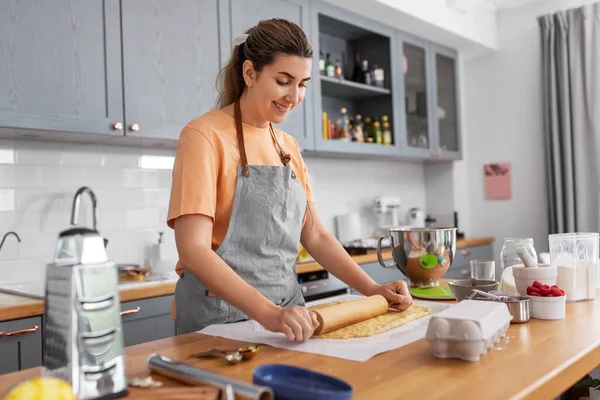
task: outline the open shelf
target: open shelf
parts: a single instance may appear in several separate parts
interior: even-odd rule
[[[391,91],[388,89],[378,87],[343,79],[342,80],[325,76],[321,76],[321,87],[322,95],[347,99],[359,99],[373,97],[390,95]]]

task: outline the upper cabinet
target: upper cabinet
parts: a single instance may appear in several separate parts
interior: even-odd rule
[[[123,107],[120,38],[121,28],[118,0],[76,2],[65,0],[34,2],[26,0],[0,1],[0,90],[0,127],[123,135]]]
[[[217,94],[215,80],[220,68],[218,33],[218,0],[127,0],[121,2],[123,70],[126,135],[147,138],[177,139],[181,130],[186,123],[210,110],[215,104]]]
[[[431,107],[434,86],[431,81],[432,71],[431,56],[427,42],[404,35],[399,35],[398,48],[399,55],[402,59],[402,68],[398,72],[401,89],[403,96],[401,100],[402,107],[397,111],[404,116],[403,155],[420,158],[428,158],[432,156],[435,139],[433,129],[434,122]]]
[[[276,17],[286,19],[295,23],[301,27],[309,37],[309,0],[254,0],[250,2],[246,0],[220,0],[221,9],[229,10],[230,14],[220,13],[223,38],[221,46],[224,63],[230,57],[232,49],[232,38],[244,33],[248,29],[256,25],[262,20]],[[308,150],[314,149],[314,136],[311,129],[313,122],[311,96],[307,95],[303,102],[291,112],[284,122],[277,127],[292,135],[296,138],[301,149]],[[309,87],[308,91],[313,90]]]
[[[67,136],[55,132],[76,133],[81,141],[104,140],[108,137],[131,137],[127,143],[152,145],[156,142],[175,143],[182,128],[191,120],[216,107],[218,72],[231,56],[232,39],[264,19],[279,17],[295,22],[305,31],[313,47],[313,70],[304,101],[292,111],[280,128],[297,138],[301,149],[329,156],[358,156],[436,160],[456,160],[462,158],[457,53],[321,0],[104,0],[36,2],[25,0],[0,1],[0,137],[32,131],[51,140],[62,140]]]
[[[402,124],[395,114],[394,109],[398,107],[396,76],[397,63],[396,56],[392,50],[395,46],[395,36],[394,31],[365,18],[330,5],[316,1],[311,4],[311,27],[314,56],[313,67],[313,79],[315,148],[319,152],[367,155],[400,156],[400,145],[402,134]]]
[[[219,70],[218,27],[218,0],[155,0],[150,2],[141,0],[115,0],[76,2],[64,0],[36,3],[15,0],[0,3],[0,57],[4,61],[0,65],[0,104],[0,127],[135,136],[144,138],[177,139],[180,131],[187,122],[209,110],[216,101],[215,79]]]
[[[444,159],[462,159],[461,137],[459,127],[459,110],[458,106],[459,100],[458,92],[457,65],[457,56],[455,52],[451,50],[432,45],[431,50],[433,65],[434,77],[432,81],[435,88],[434,96],[435,114],[434,124],[436,141],[436,157]]]

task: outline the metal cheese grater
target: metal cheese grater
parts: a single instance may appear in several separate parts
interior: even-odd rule
[[[125,373],[122,326],[120,314],[120,299],[117,286],[118,277],[116,265],[108,260],[103,239],[95,229],[76,227],[60,233],[53,264],[47,265],[46,280],[43,375],[60,377],[71,383],[74,391],[79,399],[98,399],[124,397],[128,394]]]

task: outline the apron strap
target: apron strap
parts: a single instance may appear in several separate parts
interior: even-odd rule
[[[240,99],[238,98],[234,104],[234,116],[239,149],[242,166],[242,172],[245,177],[250,175],[246,153],[243,132]],[[272,124],[269,123],[270,134],[276,146],[283,165],[287,167],[291,160],[291,156],[285,152],[277,140]],[[292,176],[295,180],[296,174],[292,169]]]
[[[243,133],[242,121],[241,112],[240,102],[239,98],[235,101],[234,110],[234,115],[236,126],[237,136],[240,155],[242,166],[242,172],[244,176],[250,176],[246,154]]]

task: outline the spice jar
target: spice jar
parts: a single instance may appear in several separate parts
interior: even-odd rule
[[[523,263],[517,252],[520,249],[524,249],[532,258],[537,265],[538,261],[537,254],[535,250],[533,238],[504,238],[501,251],[501,266],[502,270],[500,288],[503,293],[518,293],[512,272],[512,266],[518,264],[523,264]]]

